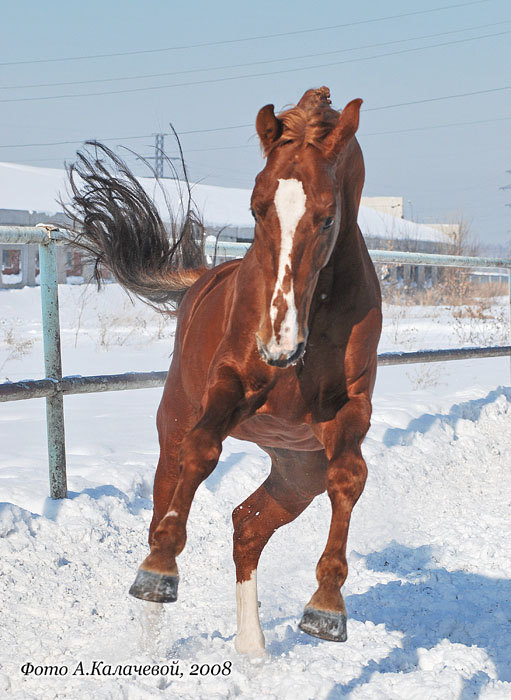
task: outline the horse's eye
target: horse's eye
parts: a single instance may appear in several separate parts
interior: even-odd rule
[[[333,217],[327,217],[324,222],[323,227],[323,229],[327,229],[331,227],[332,226],[334,221]]]
[[[255,221],[256,220],[257,222],[257,216],[253,208],[251,208],[251,211],[250,209],[252,215]]]

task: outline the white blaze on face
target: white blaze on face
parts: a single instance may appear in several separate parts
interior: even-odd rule
[[[294,236],[298,225],[305,212],[306,206],[306,196],[301,181],[294,179],[279,179],[274,201],[281,229],[281,240],[277,278],[270,306],[270,315],[273,333],[267,349],[271,356],[278,357],[282,354],[288,354],[294,351],[298,342],[298,322],[292,278],[291,258],[293,247]],[[278,311],[278,304],[283,301],[287,307],[279,329],[275,327]],[[286,276],[288,291],[284,291],[284,284]]]
[[[251,572],[250,580],[236,583],[237,615],[237,634],[235,642],[235,647],[237,651],[254,657],[263,655],[265,652],[265,645],[264,638],[260,624],[258,610],[256,570]]]

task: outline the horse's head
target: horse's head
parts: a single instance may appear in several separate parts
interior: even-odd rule
[[[266,166],[257,177],[251,203],[255,224],[254,250],[264,273],[265,287],[261,321],[256,337],[261,356],[270,365],[286,367],[296,362],[304,353],[307,341],[309,309],[320,271],[328,262],[341,229],[341,202],[342,158],[358,127],[361,99],[352,100],[341,113],[331,109],[328,88],[307,91],[296,107],[276,116],[273,105],[264,106],[257,116],[256,127],[267,161]]]

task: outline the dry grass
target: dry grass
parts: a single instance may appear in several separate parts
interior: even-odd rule
[[[394,283],[382,284],[383,301],[387,304],[405,306],[419,305],[424,306],[465,306],[479,303],[483,300],[488,300],[493,304],[498,297],[508,296],[508,286],[506,282],[493,281],[489,282],[473,282],[467,270],[448,270],[454,273],[446,278],[439,280],[437,284],[422,288],[414,286],[401,285]]]
[[[25,337],[23,333],[21,320],[16,319],[8,321],[2,320],[1,325],[1,330],[6,348],[6,354],[0,366],[0,373],[7,363],[12,360],[20,359],[29,353],[34,345],[35,339]]]

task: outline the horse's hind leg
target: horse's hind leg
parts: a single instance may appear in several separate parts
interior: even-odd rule
[[[259,621],[256,576],[258,562],[262,551],[268,540],[277,529],[295,519],[311,502],[315,496],[325,490],[325,480],[326,458],[324,452],[299,452],[281,449],[262,448],[272,457],[272,465],[270,474],[263,484],[239,506],[233,512],[234,535],[233,540],[234,548],[233,552],[236,569],[237,624],[236,651],[254,656],[264,653],[264,638]]]

